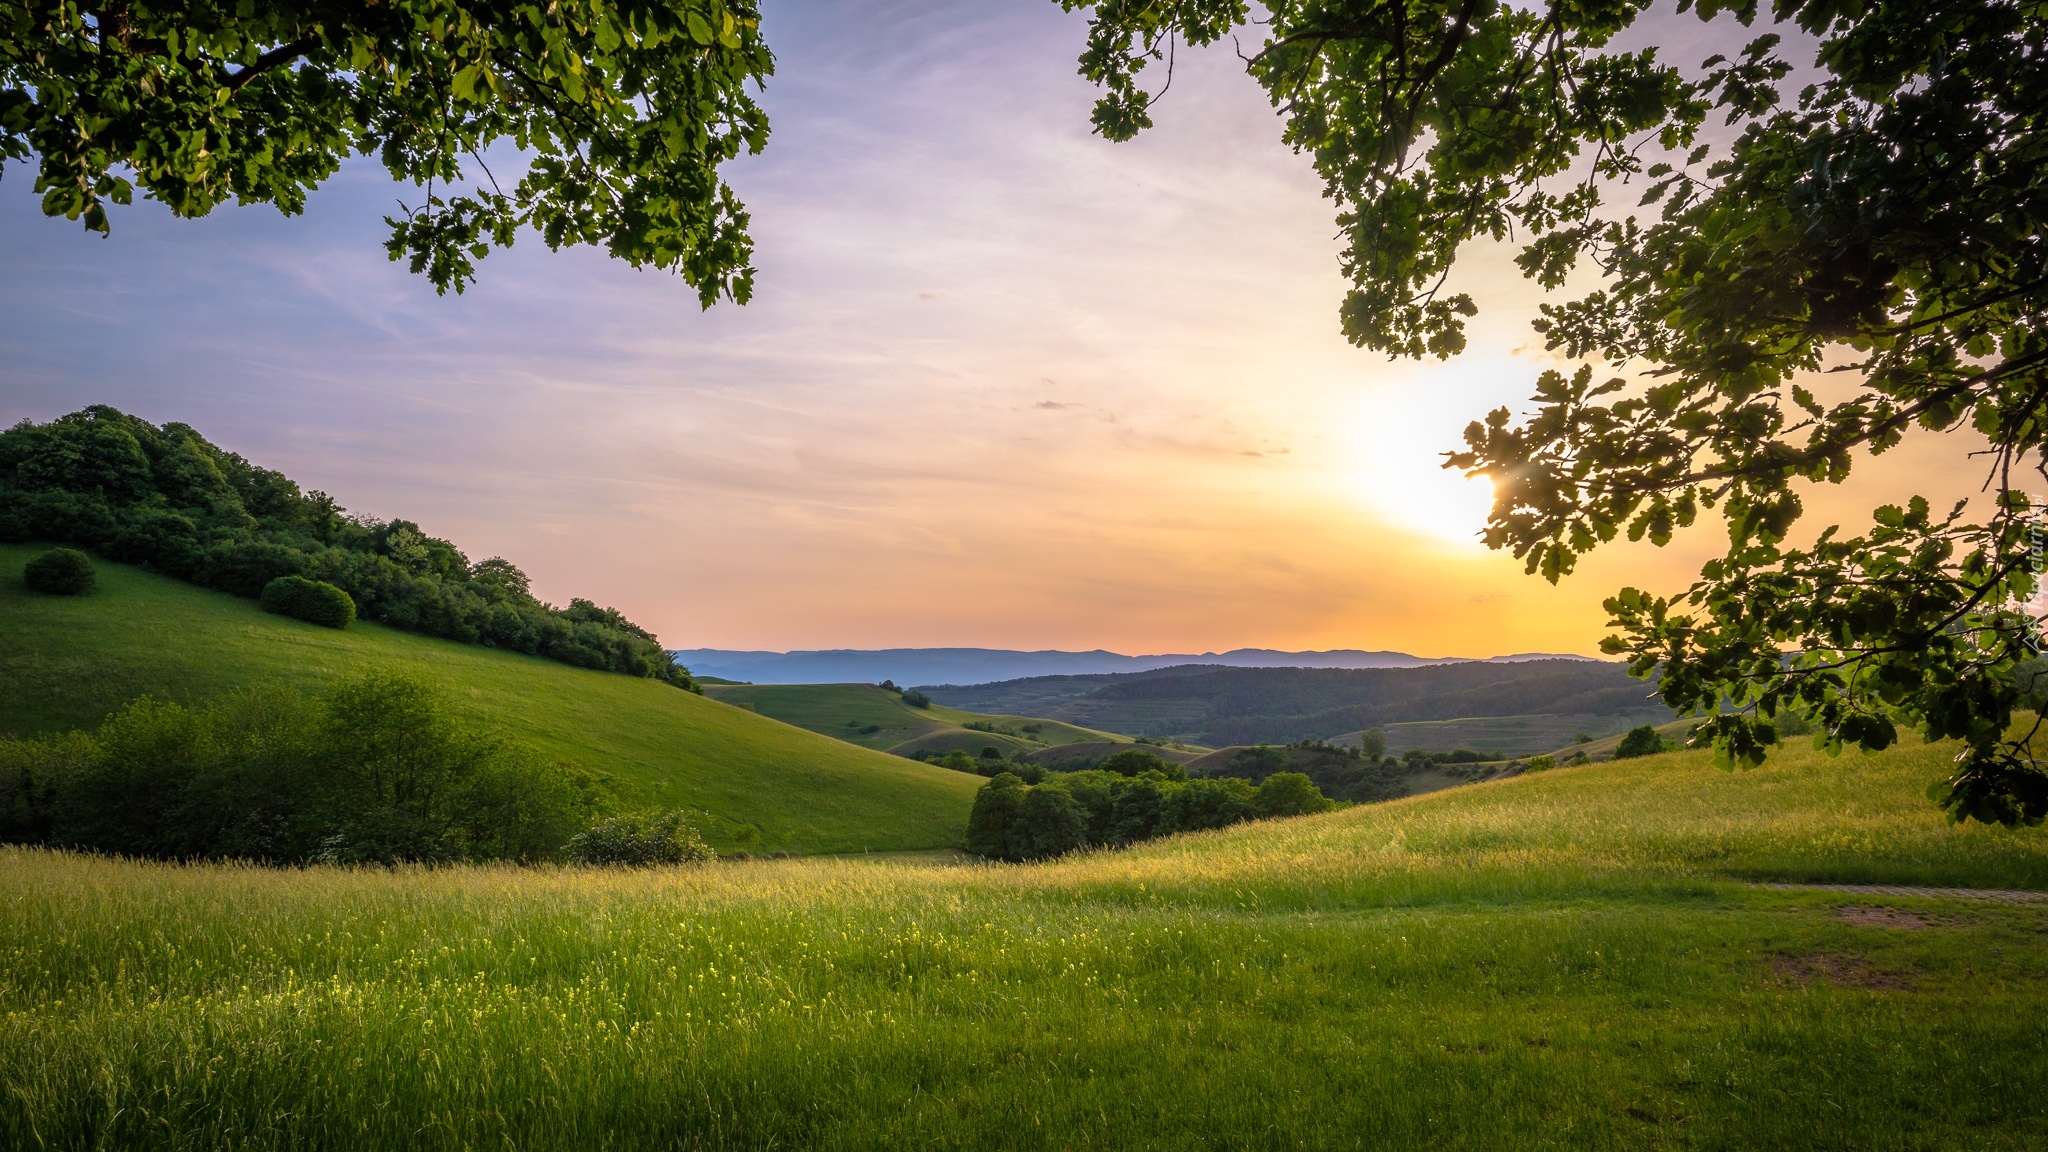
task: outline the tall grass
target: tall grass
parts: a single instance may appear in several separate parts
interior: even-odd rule
[[[494,868],[370,871],[148,865],[12,849],[0,853],[0,1145],[11,1147],[311,1148],[1050,1147],[2040,1147],[2048,1138],[2048,911],[2015,905],[1923,905],[1934,926],[1918,931],[1842,922],[1839,897],[1754,890],[1747,877],[2048,887],[2048,835],[1945,824],[1923,797],[1944,751],[1917,747],[1872,758],[1788,754],[1749,774],[1718,773],[1691,754],[1572,769],[1320,817],[1262,824],[1031,867],[898,859],[761,861],[649,872]]]

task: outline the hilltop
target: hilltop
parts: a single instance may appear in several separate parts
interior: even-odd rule
[[[1037,677],[985,685],[925,689],[935,701],[957,708],[1029,713],[1109,731],[1180,739],[1214,747],[1333,738],[1368,727],[1386,728],[1392,746],[1397,725],[1492,719],[1491,731],[1476,735],[1470,728],[1424,735],[1401,747],[1493,746],[1517,754],[1546,752],[1585,731],[1600,737],[1644,723],[1664,723],[1674,718],[1654,697],[1654,687],[1629,677],[1622,665],[1584,660],[1540,659],[1508,662],[1465,662],[1414,668],[1352,669],[1177,667],[1124,675]]]
[[[312,690],[365,665],[409,668],[428,675],[474,720],[550,755],[610,775],[623,800],[633,804],[698,809],[706,839],[722,851],[813,853],[940,848],[957,842],[980,778],[870,751],[680,690],[659,680],[577,668],[541,658],[422,636],[361,620],[341,632],[265,613],[255,603],[124,565],[98,560],[100,591],[77,599],[41,596],[23,588],[20,569],[40,548],[0,544],[0,735],[38,735],[93,725],[142,693],[194,704],[245,684],[284,683]]]

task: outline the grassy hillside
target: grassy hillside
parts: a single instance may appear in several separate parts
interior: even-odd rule
[[[928,749],[943,752],[961,747],[973,753],[986,746],[997,746],[1007,757],[1046,747],[1088,742],[1129,742],[1129,738],[1035,717],[973,713],[935,704],[927,708],[914,708],[903,702],[900,694],[867,684],[824,684],[816,685],[706,685],[708,696],[817,733],[906,757]],[[986,725],[996,731],[971,729],[972,724]]]
[[[631,802],[696,808],[708,813],[705,837],[721,850],[832,852],[940,847],[958,840],[979,778],[866,751],[650,680],[578,669],[530,657],[428,638],[360,622],[341,632],[267,614],[253,603],[120,565],[98,561],[100,591],[85,598],[54,598],[27,592],[20,580],[21,565],[41,549],[0,544],[0,735],[33,735],[92,725],[144,692],[190,704],[242,685],[282,682],[313,690],[345,672],[372,665],[413,668],[437,680],[474,719],[557,757],[608,773]]]
[[[1924,797],[1953,750],[1915,745],[1872,757],[1790,752],[1751,772],[1715,771],[1698,752],[1565,769],[1308,818],[1252,825],[1029,867],[798,859],[631,873],[497,868],[360,872],[143,865],[13,850],[0,859],[0,1147],[574,1148],[1517,1148],[2028,1149],[2048,1142],[2048,905],[1763,889],[1754,880],[2048,888],[2048,832],[1949,825]]]

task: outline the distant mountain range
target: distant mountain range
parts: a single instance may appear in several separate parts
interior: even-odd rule
[[[1407,668],[1474,662],[1465,658],[1425,658],[1392,651],[1339,650],[1299,652],[1246,648],[1216,653],[1129,656],[1100,649],[1086,652],[1001,650],[977,648],[901,648],[880,650],[744,651],[709,649],[676,650],[675,657],[695,674],[760,684],[834,683],[877,683],[886,679],[905,686],[974,685],[1037,676],[1130,673],[1187,665],[1202,665],[1241,668],[1307,668],[1352,669]],[[1573,655],[1526,653],[1485,658],[1485,662],[1506,663],[1548,659],[1587,660]]]

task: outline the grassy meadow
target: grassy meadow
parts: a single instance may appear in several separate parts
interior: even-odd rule
[[[20,568],[42,548],[0,544],[0,736],[32,736],[94,725],[143,693],[196,705],[242,686],[283,683],[313,692],[345,674],[369,667],[415,670],[441,686],[471,721],[557,758],[608,774],[627,803],[697,809],[706,840],[722,851],[846,852],[938,848],[957,842],[980,778],[869,751],[650,680],[571,667],[544,659],[410,634],[361,620],[340,631],[265,613],[256,603],[98,559],[99,591],[80,598],[42,596],[21,585]]]
[[[1788,751],[1754,772],[1722,773],[1694,752],[1564,769],[1320,816],[1250,825],[1039,865],[994,867],[944,858],[762,860],[643,872],[492,868],[397,871],[152,865],[0,849],[0,1146],[67,1148],[1442,1148],[2040,1148],[2048,1137],[2048,906],[1770,890],[1751,880],[2048,888],[2048,832],[1948,825],[1924,797],[1950,750],[1916,745],[1873,757]]]

